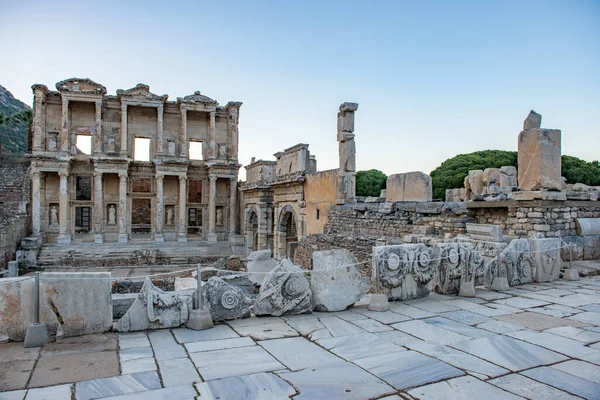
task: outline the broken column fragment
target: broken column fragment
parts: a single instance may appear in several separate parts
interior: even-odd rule
[[[240,288],[230,284],[218,277],[211,277],[203,287],[203,291],[210,311],[213,322],[217,322],[239,318],[246,318],[250,317],[250,308],[252,304],[252,300],[244,294]]]
[[[338,203],[356,203],[355,185],[356,173],[356,148],[354,138],[354,114],[358,107],[357,103],[346,102],[341,104],[339,108],[337,128],[337,139],[339,143],[339,159],[338,182]]]
[[[277,261],[271,258],[272,253],[271,249],[266,249],[252,252],[248,256],[247,270],[249,274],[248,278],[256,285],[260,286],[268,273],[278,265]]]

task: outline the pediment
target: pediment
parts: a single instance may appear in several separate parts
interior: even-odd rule
[[[105,95],[107,92],[106,88],[102,85],[87,78],[71,78],[59,82],[55,84],[56,89],[60,92],[65,92],[83,94]]]
[[[164,102],[168,99],[168,95],[164,95],[160,96],[150,92],[150,87],[145,84],[139,83],[134,87],[130,89],[125,90],[121,89],[117,90],[117,96],[121,99],[125,98],[135,100],[143,100],[157,102]]]
[[[217,105],[217,101],[204,95],[202,95],[200,91],[195,91],[194,94],[186,96],[182,98],[177,99],[178,103],[206,104]]]

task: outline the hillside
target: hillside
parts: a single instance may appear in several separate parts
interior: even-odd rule
[[[27,139],[28,129],[25,123],[10,122],[6,124],[0,125],[0,141],[2,148],[2,154],[7,155],[14,155],[26,152],[27,150]],[[0,85],[0,113],[10,116],[25,109],[30,109],[30,107],[22,102],[14,98],[14,97],[7,89]]]

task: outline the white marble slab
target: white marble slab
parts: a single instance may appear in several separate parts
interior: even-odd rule
[[[497,400],[520,400],[521,398],[511,394],[471,376],[465,376],[446,381],[432,384],[413,389],[407,392],[415,398],[422,400],[431,400],[446,399],[450,400],[459,399],[474,399]]]
[[[202,381],[196,369],[188,357],[178,359],[162,360],[158,361],[164,387],[172,387],[186,385],[190,385]]]
[[[545,332],[541,332],[526,330],[508,333],[507,335],[536,345],[542,347],[564,354],[571,357],[582,358],[586,356],[597,354],[600,358],[600,350],[594,349],[586,346],[581,342]]]
[[[436,316],[436,314],[423,310],[419,308],[413,307],[403,302],[390,302],[390,311],[415,319],[426,318]]]
[[[460,311],[456,311],[440,314],[440,316],[446,318],[471,326],[479,324],[490,321],[491,318],[475,313],[471,311],[466,311],[462,310]]]
[[[180,343],[184,343],[225,339],[240,337],[232,328],[227,325],[221,324],[222,325],[216,325],[214,328],[198,331],[185,328],[172,329],[176,339]]]
[[[321,329],[313,332],[308,335],[308,337],[311,341],[315,341],[321,339],[327,338],[331,338],[333,337],[329,331],[325,328]]]
[[[586,330],[580,328],[576,328],[568,326],[553,328],[543,331],[545,332],[561,336],[582,342],[587,344],[590,343],[600,342],[600,333]]]
[[[144,347],[125,349],[119,351],[119,357],[121,362],[128,361],[141,358],[147,358],[155,356],[152,349],[149,345],[148,347]]]
[[[510,315],[495,317],[495,319],[502,320],[508,322],[522,325],[530,329],[537,330],[539,331],[562,326],[570,326],[577,327],[584,326],[584,323],[571,320],[567,318],[559,318],[535,312],[533,311],[527,311]]]
[[[486,336],[494,335],[494,333],[457,322],[446,318],[440,317],[435,317],[431,318],[423,319],[422,321],[435,326],[455,332],[468,337],[475,338],[488,337]]]
[[[302,335],[306,336],[315,331],[325,328],[323,324],[319,321],[318,317],[314,314],[308,314],[304,315],[295,315],[283,317],[289,325],[296,330]]]
[[[242,400],[257,400],[288,399],[292,395],[296,393],[295,389],[281,378],[271,373],[261,373],[244,376],[233,377],[196,384],[199,394],[198,400],[225,400],[229,399]]]
[[[454,343],[469,339],[469,337],[447,330],[425,322],[422,320],[415,320],[398,323],[391,326],[392,327],[426,341],[431,341],[443,345]]]
[[[264,340],[298,336],[300,334],[290,326],[284,322],[274,322],[276,323],[271,323],[242,326],[235,326],[234,329],[242,336],[249,336],[255,340]]]
[[[180,386],[148,391],[144,392],[123,395],[105,398],[102,400],[175,400],[184,399],[188,400],[194,399],[197,394],[193,385],[187,385],[185,386]]]
[[[405,351],[403,352],[393,353],[360,359],[355,361],[355,363],[391,385],[396,389],[400,390],[462,375],[464,372],[443,362],[413,351]]]
[[[569,319],[595,325],[600,325],[600,312],[582,312],[584,313],[577,314],[570,317],[569,318]]]
[[[520,309],[525,309],[542,306],[550,304],[550,302],[527,298],[521,297],[513,297],[511,298],[503,299],[499,300],[495,300],[493,303],[507,306]]]
[[[289,338],[262,341],[258,343],[261,346],[282,363],[290,370],[298,370],[306,368],[313,368],[325,365],[329,365],[337,363],[343,363],[344,361],[320,347],[301,337]]]
[[[413,302],[411,305],[417,308],[433,313],[437,314],[445,312],[455,311],[459,311],[459,308],[439,302],[435,301],[420,301],[416,302]]]
[[[364,333],[362,334],[318,340],[317,343],[324,348],[345,359],[351,361],[362,358],[377,355],[407,351],[403,347],[397,346],[391,342],[377,335],[370,333]]]
[[[588,399],[600,399],[600,384],[572,375],[550,367],[541,367],[522,372],[522,374],[533,379],[547,384],[575,395]]]
[[[362,320],[356,320],[352,322],[352,323],[365,330],[372,333],[378,332],[393,331],[394,329],[387,325],[381,323],[381,322],[371,319],[364,319]]]
[[[478,328],[483,329],[500,334],[504,334],[510,332],[526,329],[524,326],[503,321],[500,321],[492,319],[490,321],[480,324],[476,325]]]
[[[483,375],[486,379],[490,377],[496,377],[510,372],[505,369],[466,353],[446,346],[443,346],[429,342],[419,341],[414,341],[406,344],[408,348],[438,359],[465,371],[478,374]]]
[[[564,361],[567,358],[559,354],[531,344],[502,335],[497,335],[484,338],[464,341],[455,343],[451,346],[513,371],[518,371],[542,365],[552,364],[560,361]]]
[[[147,358],[142,358],[125,361],[121,362],[121,370],[123,375],[136,373],[146,371],[157,371],[156,360],[152,357]]]
[[[331,316],[335,316],[340,318],[346,321],[350,322],[363,319],[364,319],[368,318],[357,311],[359,310],[367,308],[363,307],[357,308],[355,307],[351,309],[353,310],[348,310],[336,312],[328,313],[330,317]]]
[[[447,300],[442,302],[442,304],[457,308],[461,310],[467,310],[475,308],[482,307],[478,304],[464,299],[454,299],[452,300]]]
[[[76,383],[75,388],[75,398],[78,400],[88,400],[113,396],[153,390],[162,388],[157,372],[151,371],[113,377],[92,380]]]
[[[569,394],[553,387],[518,374],[511,374],[488,381],[488,383],[492,384],[507,391],[531,400],[546,400],[550,399],[555,400],[575,400],[580,398]]]
[[[600,366],[589,363],[584,361],[574,360],[571,360],[552,365],[552,368],[557,369],[563,372],[600,384]]]
[[[26,394],[27,394],[27,390],[14,390],[16,391],[0,392],[0,400],[22,400],[24,399]]]
[[[323,324],[333,337],[339,337],[358,334],[367,332],[366,331],[353,324],[343,320],[337,317],[324,317],[320,319],[321,323]]]
[[[242,319],[237,319],[226,322],[233,328],[237,328],[253,326],[269,324],[278,323],[284,323],[285,321],[282,317],[269,316],[263,317],[254,317]]]
[[[136,333],[132,333],[118,334],[119,344],[119,349],[127,349],[143,347],[149,347],[150,343],[147,336],[145,332],[138,332]]]
[[[166,330],[159,331],[155,331],[148,334],[157,360],[187,357],[187,355],[183,346],[178,344],[173,337],[170,331]]]
[[[386,332],[379,332],[374,334],[389,341],[396,345],[400,346],[404,346],[408,343],[416,341],[421,341],[421,339],[415,337],[404,332],[396,330]]]
[[[579,309],[561,305],[557,304],[551,304],[546,306],[540,307],[533,309],[536,313],[540,313],[548,315],[559,318],[569,317],[569,316],[582,312]]]
[[[365,308],[354,309],[354,313],[359,313],[364,316],[375,320],[384,324],[388,324],[406,321],[411,319],[411,318],[392,311],[376,312],[378,311],[371,311]]]
[[[476,289],[476,297],[479,298],[483,299],[487,301],[492,301],[506,298],[511,297],[510,295],[503,293],[495,291],[489,290],[482,290],[478,289],[477,291]]]
[[[236,337],[234,338],[226,339],[195,342],[186,343],[185,346],[189,353],[216,350],[226,349],[231,348],[246,347],[255,345],[255,342],[249,337]]]
[[[191,353],[190,357],[194,363],[204,380],[212,380],[235,376],[238,376],[285,369],[285,367],[262,348],[258,346],[246,347],[209,351],[197,353]]]
[[[376,398],[386,395],[394,394],[397,391],[371,374],[356,366],[350,363],[338,364],[305,369],[297,372],[281,373],[279,375],[298,389],[300,394],[294,397],[294,400],[331,400],[335,399],[354,400],[362,400]]]
[[[59,386],[46,387],[44,388],[30,389],[27,393],[25,400],[71,400],[72,393],[71,392],[71,385],[57,385]],[[0,399],[2,394],[0,393]]]

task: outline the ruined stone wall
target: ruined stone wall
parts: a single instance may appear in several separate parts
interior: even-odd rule
[[[306,223],[307,235],[323,233],[328,220],[328,215],[330,206],[335,204],[337,196],[337,189],[338,169],[334,169],[307,175],[304,188],[306,205]]]

